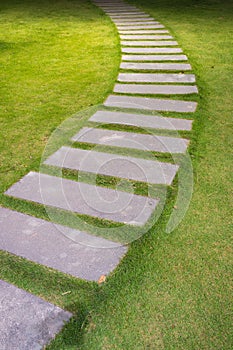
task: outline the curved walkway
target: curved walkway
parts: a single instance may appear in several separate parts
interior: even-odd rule
[[[197,103],[187,99],[187,95],[197,94],[198,90],[195,84],[195,76],[190,73],[191,67],[178,44],[162,24],[134,6],[116,1],[95,1],[111,18],[118,30],[121,41],[122,53],[122,61],[119,74],[113,92],[95,114],[88,120],[93,126],[85,127],[72,137],[72,141],[84,144],[105,146],[106,151],[86,150],[80,146],[75,148],[65,145],[58,150],[46,160],[45,164],[53,167],[78,171],[166,186],[171,185],[179,167],[178,165],[156,160],[144,159],[143,151],[155,152],[163,154],[185,154],[190,140],[176,136],[166,136],[167,131],[190,131],[192,127],[191,115],[196,109]],[[93,235],[49,222],[7,209],[0,208],[1,232],[1,249],[83,279],[96,280],[102,275],[107,275],[113,270],[127,250],[125,246]],[[77,214],[82,214],[112,222],[143,227],[148,221],[159,203],[160,198],[153,198],[57,177],[42,173],[31,172],[7,191],[6,195],[23,200],[41,204],[49,208],[56,208]],[[139,150],[142,156],[125,155],[126,150]],[[182,113],[184,118],[175,117],[176,113]],[[75,243],[71,240],[74,236],[79,240]],[[174,114],[168,117],[167,112]],[[136,130],[143,128],[144,132]],[[128,128],[134,127],[133,131]],[[182,100],[184,94],[186,99]]]
[[[95,114],[89,120],[90,127],[85,127],[72,137],[72,141],[84,144],[106,146],[103,152],[95,149],[85,150],[80,146],[75,148],[65,145],[58,150],[45,161],[46,165],[62,169],[68,169],[152,184],[170,186],[179,168],[177,164],[145,158],[143,151],[156,152],[162,154],[186,154],[189,141],[178,136],[166,136],[167,131],[190,131],[192,127],[191,113],[196,110],[197,103],[188,99],[182,100],[179,96],[196,94],[195,76],[190,73],[191,67],[181,49],[163,25],[135,7],[117,0],[107,1],[94,1],[109,15],[116,26],[120,35],[122,51],[122,61],[119,74],[113,92]],[[107,275],[114,269],[127,251],[127,247],[115,242],[63,226],[4,208],[0,208],[0,249],[79,278],[97,281],[101,275]],[[159,204],[160,199],[136,194],[57,177],[42,173],[31,172],[7,191],[6,195],[26,201],[42,204],[49,208],[56,208],[75,213],[123,224],[144,227]],[[5,335],[1,342],[5,350],[17,343],[18,349],[41,348],[61,329],[63,322],[68,321],[71,315],[27,293],[0,281],[0,297],[5,300],[1,312],[2,326]],[[22,324],[13,338],[9,334],[9,329],[18,323]],[[140,150],[140,156],[131,156],[126,150]],[[177,118],[175,113],[183,113],[184,118]],[[26,316],[26,324],[21,322],[21,317]],[[6,293],[10,295],[10,301],[6,301]],[[168,112],[175,114],[170,117],[166,116]],[[35,321],[38,327],[35,331]]]

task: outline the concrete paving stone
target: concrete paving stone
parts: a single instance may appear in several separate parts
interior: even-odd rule
[[[70,228],[20,213],[8,209],[0,208],[0,219],[1,225],[0,238],[0,249],[42,265],[49,267],[71,276],[91,281],[97,281],[101,275],[108,275],[118,264],[127,251],[127,248],[117,243]]]
[[[130,19],[128,20],[136,18],[144,19],[153,18],[151,17],[147,14],[134,15],[134,14],[132,15],[119,14],[117,15],[110,15],[109,17],[114,20],[117,19]]]
[[[191,65],[189,64],[183,63],[144,63],[126,62],[122,62],[120,66],[121,69],[132,70],[161,70],[184,71],[191,70]]]
[[[154,29],[150,29],[148,30],[118,30],[119,34],[126,35],[134,35],[139,34],[144,35],[151,34],[149,35],[154,34],[162,34],[169,33],[169,31],[165,29],[160,29],[152,30]]]
[[[173,39],[173,37],[169,35],[120,35],[121,40],[160,40]]]
[[[1,350],[41,350],[54,338],[56,334],[60,332],[66,322],[68,322],[72,316],[72,314],[35,296],[4,281],[0,280],[0,325],[1,331],[0,338]],[[5,234],[7,237],[8,233],[6,230]]]
[[[127,26],[131,27],[129,26],[142,25],[156,25],[160,24],[159,22],[154,20],[154,19],[150,20],[143,20],[139,21],[141,20],[134,21],[130,20],[126,22],[126,21],[119,20],[118,22],[118,20],[114,20],[114,22],[117,27],[120,26]]]
[[[114,92],[116,93],[131,94],[161,94],[170,95],[187,94],[191,94],[198,93],[198,90],[196,86],[184,85],[162,85],[142,84],[116,84],[114,87]]]
[[[80,142],[84,142],[88,143],[119,147],[137,149],[145,151],[153,151],[165,153],[182,153],[186,152],[189,141],[181,138],[176,138],[172,137],[162,136],[147,134],[142,134],[130,132],[126,132],[111,130],[96,128],[82,128],[79,133],[72,138],[73,141]]]
[[[105,111],[98,111],[88,120],[94,122],[98,122],[106,124],[112,124],[127,125],[145,128],[163,129],[170,130],[183,130],[190,131],[192,128],[192,120],[181,119],[175,118],[168,118],[160,116],[130,113],[119,112]]]
[[[62,147],[46,160],[45,164],[58,167],[75,170],[110,176],[149,183],[156,184],[171,185],[179,166],[151,160],[147,160],[115,154],[80,149],[67,147]]]
[[[147,83],[195,83],[196,79],[195,80],[195,75],[191,74],[185,74],[181,73],[177,74],[165,73],[119,73],[118,77],[118,81],[122,82],[126,82]]]
[[[160,24],[155,24],[151,25],[136,25],[132,26],[120,25],[122,26],[118,25],[118,27],[117,25],[118,31],[125,30],[131,30],[136,29],[134,30],[140,29],[138,30],[143,29],[155,29],[164,28],[164,25]]]
[[[182,53],[182,51],[180,48],[170,47],[166,48],[164,47],[156,47],[158,48],[148,47],[145,48],[141,47],[136,48],[134,47],[122,47],[121,49],[122,53],[127,53],[132,54],[136,53],[137,54],[155,54],[159,53],[163,54],[178,53]]]
[[[132,24],[132,23],[135,24],[141,23],[143,24],[147,23],[151,24],[151,22],[154,23],[158,24],[158,22],[154,20],[155,19],[149,17],[145,18],[139,18],[133,17],[135,18],[121,18],[117,19],[115,18],[111,18],[114,23],[118,24],[122,23],[123,25]]]
[[[114,95],[110,95],[105,102],[104,105],[109,107],[126,108],[158,111],[171,112],[182,112],[186,113],[195,112],[197,106],[196,102],[178,100],[164,99],[150,98],[138,97],[124,96]]]
[[[179,44],[175,41],[169,41],[163,40],[157,41],[153,40],[149,41],[123,41],[122,39],[121,44],[123,46],[129,46],[127,47],[135,46],[139,46],[144,47],[144,46],[148,47],[150,46],[154,47],[159,46],[176,46]]]
[[[122,61],[187,61],[188,59],[186,55],[122,55]]]
[[[94,217],[137,226],[142,226],[147,222],[158,203],[158,200],[125,192],[92,185],[65,179],[40,173],[31,172],[9,189],[5,194],[9,196],[22,199],[33,202],[66,210],[75,213],[87,215]]]

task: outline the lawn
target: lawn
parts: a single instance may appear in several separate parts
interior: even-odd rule
[[[132,1],[160,21],[170,30],[188,56],[198,80],[200,95],[199,107],[194,116],[195,120],[190,149],[194,171],[194,190],[189,210],[179,227],[171,233],[166,233],[166,225],[175,197],[175,188],[168,199],[166,208],[156,226],[140,239],[133,243],[125,259],[103,286],[84,282],[1,252],[1,278],[15,284],[73,312],[75,316],[73,320],[47,349],[52,350],[93,350],[196,349],[232,349],[232,255],[231,236],[233,227],[232,218],[232,114],[233,104],[231,96],[233,89],[232,71],[233,43],[233,5],[227,1],[169,0],[135,0]],[[112,91],[120,60],[119,42],[115,28],[107,17],[89,2],[75,1],[27,1],[21,2],[14,0],[9,3],[3,0],[0,5],[1,15],[0,19],[1,81],[0,93],[1,105],[0,119],[1,127],[0,153],[1,173],[0,194],[30,170],[38,170],[42,152],[51,133],[61,122],[75,113],[102,102],[107,94]],[[36,213],[34,208],[10,201],[1,195],[0,204],[43,217],[43,212]],[[79,122],[82,126],[87,118],[84,113]]]

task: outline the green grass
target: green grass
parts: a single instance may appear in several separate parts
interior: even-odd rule
[[[233,208],[231,200],[232,178],[232,72],[232,33],[233,5],[226,1],[170,0],[136,0],[130,2],[137,4],[164,24],[173,34],[188,56],[198,80],[200,95],[198,111],[194,115],[195,119],[190,150],[194,171],[194,190],[190,207],[181,225],[170,234],[166,234],[166,226],[172,210],[178,186],[169,189],[166,208],[158,223],[141,239],[133,243],[127,256],[102,287],[78,280],[5,253],[1,253],[1,278],[15,284],[73,312],[75,316],[73,320],[47,349],[52,350],[100,350],[189,349],[193,350],[232,349],[232,311],[231,300],[232,252],[231,241]],[[28,1],[20,2],[15,0],[10,3],[1,1],[0,37],[1,63],[1,134],[0,152],[1,172],[1,193],[30,170],[38,170],[42,153],[47,140],[53,131],[62,121],[78,111],[100,103],[112,89],[119,64],[119,49],[116,32],[109,19],[88,2],[75,1],[41,2]],[[42,208],[6,200],[1,194],[0,203],[42,217],[47,217]],[[76,128],[82,127],[89,116],[83,112]],[[100,178],[100,184],[105,185],[106,178]]]

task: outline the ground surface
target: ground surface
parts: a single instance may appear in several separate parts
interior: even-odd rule
[[[231,319],[231,256],[230,236],[232,231],[231,177],[232,153],[232,41],[232,22],[233,8],[228,2],[168,1],[156,1],[156,7],[152,1],[136,2],[170,29],[189,58],[197,76],[201,97],[194,127],[191,149],[195,178],[194,192],[190,208],[182,224],[171,234],[165,234],[165,224],[169,214],[169,209],[173,204],[174,194],[169,198],[167,210],[156,227],[147,236],[133,244],[125,260],[103,287],[99,288],[96,284],[78,281],[6,254],[1,253],[1,276],[0,277],[77,314],[76,318],[53,343],[49,349],[172,349],[232,349],[232,340],[230,332]],[[65,118],[90,105],[102,102],[113,86],[120,55],[115,29],[107,18],[102,16],[101,12],[88,3],[66,1],[37,4],[27,0],[23,5],[16,2],[1,4],[3,15],[0,25],[4,38],[0,39],[1,61],[4,66],[1,90],[2,109],[1,122],[2,143],[1,148],[1,193],[29,171],[38,169],[41,154],[49,134]],[[19,203],[16,208],[27,212],[35,212],[35,207],[23,207]],[[39,73],[33,65],[36,60],[41,63]],[[11,202],[2,196],[2,204],[10,206]],[[84,35],[77,38],[77,31]]]

